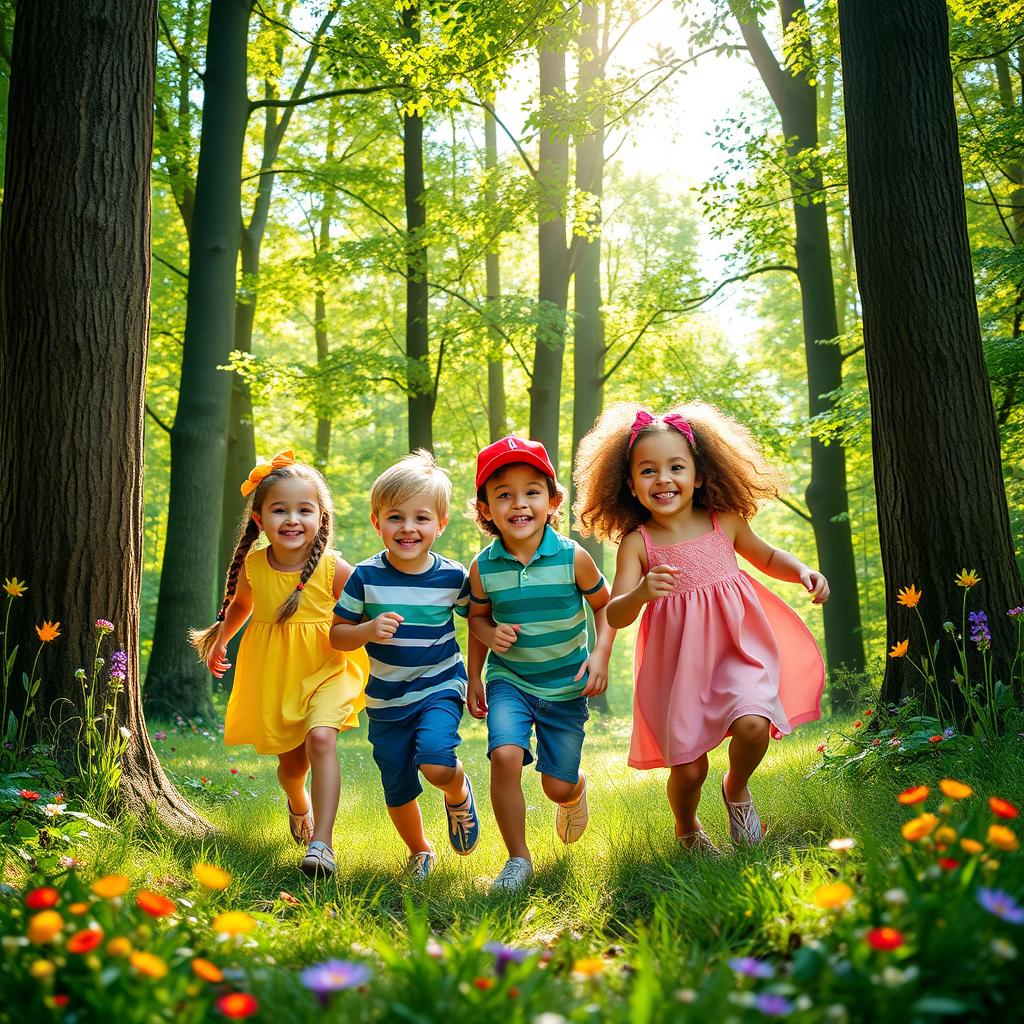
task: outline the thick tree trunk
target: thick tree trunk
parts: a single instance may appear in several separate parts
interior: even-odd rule
[[[1022,589],[1015,562],[988,379],[983,359],[970,256],[949,60],[947,14],[942,0],[897,4],[884,0],[839,0],[839,22],[842,47],[852,229],[862,304],[881,553],[885,578],[889,643],[911,638],[910,657],[924,653],[915,615],[895,602],[897,588],[913,582],[924,594],[918,606],[932,640],[940,638],[938,685],[949,694],[953,664],[941,623],[960,620],[960,593],[951,582],[960,567],[977,568],[982,579],[970,602],[989,612],[997,677],[1006,680],[1015,640],[1005,611],[1022,603]],[[882,694],[889,701],[918,686],[906,659],[888,659]]]
[[[488,380],[488,412],[489,440],[493,442],[507,435],[508,431],[503,355],[504,349],[504,340],[498,327],[501,303],[500,258],[497,239],[485,254],[486,301],[490,319],[488,331],[490,345],[487,358]],[[485,111],[484,119],[485,137],[486,206],[493,210],[497,202],[496,178],[497,172],[497,140],[496,121],[489,111]]]
[[[569,254],[566,242],[566,198],[568,183],[568,137],[549,121],[557,115],[557,104],[564,96],[566,87],[565,50],[553,39],[544,39],[539,48],[541,113],[546,122],[540,134],[538,168],[538,206],[539,306],[530,394],[530,437],[543,442],[557,471],[559,460],[559,421],[569,277]]]
[[[426,204],[424,171],[423,120],[419,113],[403,115],[403,156],[406,223],[406,277],[407,281],[406,336],[406,355],[409,362],[408,385],[408,438],[410,450],[422,448],[433,451],[432,420],[435,396],[430,381],[428,308],[428,262],[425,242]],[[419,5],[414,4],[402,11],[402,31],[415,42],[419,42]]]
[[[15,30],[4,212],[0,233],[0,500],[7,512],[0,520],[0,567],[29,581],[29,590],[18,603],[20,625],[59,618],[62,635],[43,652],[43,685],[37,699],[44,715],[56,698],[67,698],[82,708],[75,668],[92,665],[94,620],[101,617],[114,622],[112,642],[128,651],[128,672],[115,723],[131,730],[119,793],[124,806],[140,811],[150,806],[178,832],[199,833],[206,827],[168,782],[150,745],[140,703],[138,668],[139,601],[143,516],[142,455],[149,288],[150,197],[157,0],[64,0],[20,6]]]
[[[253,0],[211,0],[204,88],[203,121],[192,228],[184,347],[178,409],[171,435],[171,478],[166,542],[153,643],[145,691],[146,708],[152,713],[212,717],[210,676],[186,641],[187,628],[211,622],[222,577],[218,564],[231,378],[219,368],[227,362],[233,338],[236,273],[240,234],[241,162],[249,105],[246,89],[248,23]]]

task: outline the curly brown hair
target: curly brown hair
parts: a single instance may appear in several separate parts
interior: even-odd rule
[[[695,402],[667,410],[685,418],[694,433],[696,474],[703,484],[694,491],[694,505],[716,512],[734,512],[748,520],[754,517],[761,501],[781,496],[786,486],[781,473],[769,463],[746,427],[707,403]],[[630,459],[629,439],[631,428],[640,406],[622,402],[606,409],[581,441],[576,453],[574,475],[577,498],[573,506],[574,530],[583,536],[595,535],[601,541],[618,542],[649,518],[649,513],[632,494],[629,487]],[[658,419],[638,432],[637,439],[659,431],[673,429]]]

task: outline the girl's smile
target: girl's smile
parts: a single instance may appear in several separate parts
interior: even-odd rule
[[[291,569],[305,561],[310,547],[320,526],[321,511],[315,488],[308,480],[296,477],[288,477],[275,482],[267,491],[259,511],[253,510],[253,519],[267,536],[274,560],[283,568]]]
[[[703,481],[697,477],[694,457],[686,438],[675,429],[666,429],[640,438],[632,448],[629,488],[642,506],[654,513],[669,515],[691,507],[695,490]]]

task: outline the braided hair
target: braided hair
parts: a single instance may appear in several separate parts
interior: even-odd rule
[[[278,624],[286,622],[297,610],[306,584],[330,544],[333,524],[333,503],[324,478],[315,468],[299,463],[294,463],[275,469],[262,480],[250,496],[240,524],[237,543],[227,571],[224,596],[214,623],[204,629],[189,629],[188,640],[196,650],[201,661],[205,662],[220,639],[221,625],[236,591],[238,576],[247,555],[261,532],[253,516],[260,513],[267,493],[275,483],[287,478],[296,478],[308,481],[315,489],[320,510],[320,518],[317,532],[311,544],[309,555],[300,573],[300,581],[278,609],[276,620]]]

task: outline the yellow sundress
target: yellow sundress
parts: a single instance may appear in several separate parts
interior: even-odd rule
[[[251,551],[245,559],[245,571],[253,593],[253,611],[237,654],[233,687],[226,710],[224,740],[228,745],[252,744],[260,754],[280,754],[302,745],[309,730],[324,725],[342,730],[358,726],[358,713],[365,705],[364,691],[369,675],[369,663],[364,649],[346,653],[330,648],[329,635],[335,599],[332,595],[337,553],[326,551],[304,587],[298,609],[284,625],[275,623],[277,610],[299,581],[299,571],[283,572],[270,567],[267,548]]]

